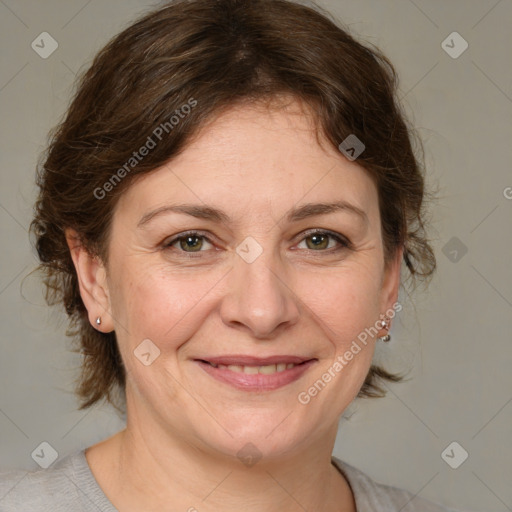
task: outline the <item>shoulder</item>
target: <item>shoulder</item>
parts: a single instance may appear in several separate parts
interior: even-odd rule
[[[34,471],[14,470],[0,470],[0,512],[40,512],[45,511],[58,512],[81,511],[90,510],[92,505],[95,510],[108,512],[115,511],[101,491],[89,469],[83,449],[65,457],[47,469],[39,469]]]
[[[457,511],[429,501],[415,495],[405,490],[379,483],[373,480],[367,475],[358,469],[332,456],[333,463],[345,476],[353,492],[358,512],[369,512],[377,510],[381,512],[394,512],[399,510],[402,512],[457,512]]]

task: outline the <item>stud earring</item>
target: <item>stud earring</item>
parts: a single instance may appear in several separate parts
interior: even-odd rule
[[[97,325],[101,325],[101,318],[99,315],[96,319],[96,323]]]
[[[382,319],[384,320],[380,320],[378,323],[380,327],[380,328],[385,329],[389,329],[389,325],[386,319]]]
[[[389,330],[390,326],[387,318],[386,316],[384,319],[379,322],[381,328],[384,329]],[[388,332],[387,334],[381,337],[378,337],[377,341],[388,342],[392,339]]]

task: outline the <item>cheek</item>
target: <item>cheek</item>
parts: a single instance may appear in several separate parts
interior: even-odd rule
[[[223,275],[216,273],[187,273],[171,272],[164,266],[151,266],[147,265],[127,270],[123,273],[131,278],[122,282],[113,301],[113,310],[120,324],[119,337],[121,343],[131,347],[136,346],[144,339],[149,338],[163,351],[174,350],[191,336],[197,327],[198,317],[208,304],[213,296],[212,291]]]
[[[209,276],[205,274],[199,276],[171,273],[161,267],[147,265],[144,269],[138,268],[124,274],[132,276],[119,287],[114,301],[117,321],[116,330],[120,351],[128,374],[132,375],[127,384],[143,401],[174,400],[179,394],[179,387],[176,388],[174,379],[181,381],[178,352],[197,331],[211,305],[212,289],[221,277]],[[153,361],[146,367],[141,356],[149,351]],[[157,345],[157,352],[152,344]]]
[[[303,278],[300,285],[300,295],[301,299],[313,313],[314,318],[330,340],[336,352],[342,351],[364,330],[374,325],[379,318],[379,281],[377,273],[370,267],[360,267],[358,272],[353,268],[348,267],[326,275]]]
[[[374,342],[365,330],[374,325],[379,316],[378,301],[379,282],[370,266],[360,267],[357,272],[354,265],[343,270],[339,269],[328,276],[303,281],[302,297],[307,297],[306,303],[314,313],[313,317],[330,343],[327,350],[318,355],[323,356],[318,367],[310,377],[297,396],[297,401],[311,413],[311,417],[321,416],[328,424],[341,414],[355,397],[363,384],[372,361],[374,350]]]

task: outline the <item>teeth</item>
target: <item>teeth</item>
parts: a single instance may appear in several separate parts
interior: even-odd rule
[[[269,365],[259,366],[250,366],[232,365],[228,365],[209,363],[214,367],[223,370],[228,370],[239,373],[252,374],[272,374],[277,372],[281,372],[288,369],[291,369],[296,366],[294,363],[282,363]]]
[[[277,369],[275,364],[273,365],[260,366],[258,371],[262,374],[271,374],[276,373]]]

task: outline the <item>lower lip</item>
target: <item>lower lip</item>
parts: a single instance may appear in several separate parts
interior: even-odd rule
[[[293,368],[271,374],[246,374],[242,372],[235,372],[228,369],[222,369],[216,368],[206,362],[195,360],[204,371],[217,380],[229,384],[237,389],[249,391],[261,391],[274,390],[280,388],[297,380],[317,361],[315,360],[310,360],[295,366]]]

